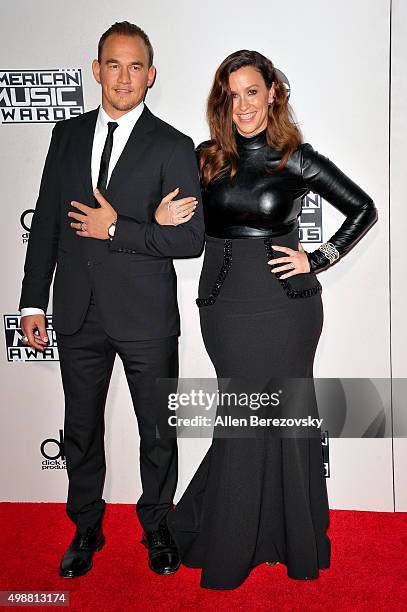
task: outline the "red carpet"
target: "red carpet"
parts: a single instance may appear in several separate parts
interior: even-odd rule
[[[332,544],[332,564],[330,569],[321,571],[320,578],[312,581],[296,581],[287,577],[285,566],[280,564],[274,567],[263,565],[256,568],[244,585],[234,591],[210,591],[199,587],[199,571],[182,567],[175,575],[159,577],[147,568],[145,548],[139,543],[141,532],[133,507],[128,505],[108,505],[104,526],[107,542],[105,548],[94,556],[94,569],[87,575],[75,580],[64,580],[57,575],[58,562],[73,534],[73,528],[66,517],[63,504],[21,504],[1,503],[0,508],[0,590],[70,590],[70,607],[66,609],[77,611],[128,611],[133,610],[173,612],[178,610],[253,611],[319,611],[323,612],[358,611],[407,611],[407,513],[331,511],[330,537]],[[35,607],[40,610],[63,609],[54,607]]]

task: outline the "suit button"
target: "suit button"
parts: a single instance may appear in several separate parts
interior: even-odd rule
[[[118,252],[123,252],[123,250],[124,249],[120,248],[119,247]]]
[[[87,261],[87,266],[91,266],[92,264],[92,262],[91,261]]]

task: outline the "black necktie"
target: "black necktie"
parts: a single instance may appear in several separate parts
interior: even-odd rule
[[[118,123],[114,122],[108,122],[108,132],[104,146],[101,158],[99,174],[97,185],[97,187],[104,196],[107,184],[108,172],[113,143],[113,134],[115,130],[118,126]]]

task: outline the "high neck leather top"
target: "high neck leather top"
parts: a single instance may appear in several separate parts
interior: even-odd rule
[[[235,136],[239,157],[237,173],[232,179],[228,176],[215,178],[203,192],[203,200],[206,234],[217,238],[251,238],[282,235],[298,227],[298,218],[301,212],[302,199],[310,191],[317,193],[347,217],[337,232],[329,239],[336,247],[341,255],[348,251],[377,218],[377,211],[371,198],[326,157],[320,154],[308,143],[301,143],[291,156],[283,170],[276,172],[270,171],[277,166],[281,158],[281,152],[268,145],[265,130],[254,136],[247,138],[236,132]],[[214,142],[206,141],[197,146],[197,154],[202,149]]]
[[[241,155],[243,151],[257,150],[261,148],[267,146],[267,135],[266,137],[267,130],[266,129],[251,137],[245,137],[235,130],[235,138],[238,150]]]
[[[307,190],[302,183],[299,165],[290,160],[287,168],[277,174],[269,171],[278,164],[281,158],[280,153],[267,145],[266,129],[252,137],[245,137],[236,132],[235,136],[239,158],[238,171],[234,178],[224,177],[215,179],[203,194],[203,199],[206,231],[208,235],[221,238],[231,238],[277,236],[289,232],[298,226],[298,216],[301,210],[301,200]],[[200,147],[209,143],[203,143]]]

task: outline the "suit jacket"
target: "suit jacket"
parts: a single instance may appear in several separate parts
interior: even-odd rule
[[[91,178],[91,154],[98,109],[55,124],[46,160],[28,245],[19,308],[32,307],[47,309],[51,282],[56,267],[53,291],[53,327],[61,334],[73,334],[79,329],[86,315],[92,289],[95,296],[101,322],[106,332],[116,339],[129,340],[161,338],[180,333],[175,270],[172,259],[199,255],[203,247],[204,228],[198,171],[192,140],[155,116],[145,106],[113,171],[105,195],[119,215],[113,241],[79,237],[70,226],[71,219],[67,216],[73,199],[95,207]],[[187,224],[176,226],[159,226],[154,219],[154,212],[163,196],[177,187],[181,189],[178,197],[194,196],[199,200],[195,214]]]

